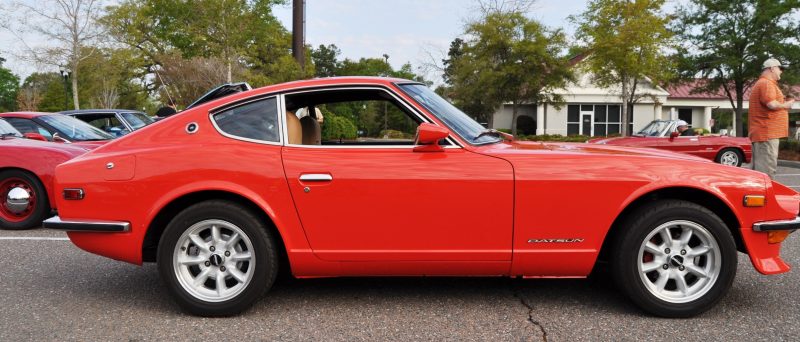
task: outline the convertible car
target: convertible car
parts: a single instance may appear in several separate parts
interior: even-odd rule
[[[623,146],[646,147],[662,149],[690,154],[717,162],[724,165],[741,166],[743,162],[750,162],[752,152],[750,139],[745,137],[713,136],[680,136],[677,131],[677,120],[654,120],[643,129],[632,136],[627,137],[598,138],[587,141],[590,143]]]
[[[138,111],[118,109],[85,109],[81,110],[64,111],[59,113],[76,118],[104,131],[105,132],[115,137],[120,137],[156,121],[146,114]]]
[[[720,301],[734,282],[738,252],[747,253],[755,269],[764,274],[779,274],[791,269],[780,257],[781,242],[799,226],[800,194],[758,172],[715,164],[697,157],[665,151],[596,144],[520,142],[501,132],[485,129],[423,84],[401,79],[350,77],[299,81],[244,91],[213,99],[120,138],[56,167],[56,189],[59,215],[45,221],[44,227],[65,230],[74,244],[87,251],[129,263],[155,262],[173,298],[188,312],[200,315],[233,315],[249,307],[271,287],[279,270],[301,278],[348,276],[501,276],[538,278],[587,277],[599,261],[607,262],[620,290],[645,311],[661,316],[686,317],[706,311]],[[317,110],[325,116],[322,125],[316,116]]]
[[[25,139],[22,134],[0,117],[0,202],[0,229],[25,229],[39,226],[44,219],[52,215],[52,204],[55,204],[52,183],[56,165],[82,154],[89,150],[82,147]]]

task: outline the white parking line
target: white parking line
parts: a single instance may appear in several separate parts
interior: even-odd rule
[[[800,176],[800,174],[776,174],[776,176]]]
[[[0,237],[0,240],[25,240],[44,241],[69,241],[69,238],[51,237]]]

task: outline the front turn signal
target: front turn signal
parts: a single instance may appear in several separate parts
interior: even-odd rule
[[[745,207],[763,207],[765,204],[765,196],[761,195],[746,195],[743,202]]]
[[[792,231],[786,230],[777,230],[775,231],[769,231],[768,234],[768,242],[771,244],[775,244],[783,242],[788,236],[791,232]]]

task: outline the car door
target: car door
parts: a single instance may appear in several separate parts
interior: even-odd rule
[[[691,154],[698,155],[702,153],[700,149],[700,136],[678,136],[674,138],[670,138],[669,136],[661,139],[662,141],[660,145],[661,148],[676,152],[688,153]]]
[[[442,152],[414,152],[413,134],[418,123],[426,120],[410,107],[396,99],[365,104],[355,99],[387,97],[388,90],[368,89],[364,90],[346,90],[333,95],[323,91],[286,96],[286,104],[295,106],[309,104],[326,112],[321,145],[287,144],[282,154],[286,176],[300,219],[314,253],[323,260],[336,261],[511,261],[513,203],[513,170],[507,161],[471,152],[457,145],[451,138]],[[335,125],[348,115],[332,113],[331,108],[342,111],[348,108],[361,110],[347,120],[356,121],[355,136],[325,137],[325,125]],[[327,105],[319,102],[324,100],[335,101],[337,97],[354,100]],[[413,117],[401,125],[395,120],[401,114]],[[384,126],[377,131],[367,126],[376,124]],[[289,108],[287,118],[299,111]],[[291,123],[287,131],[291,134]]]

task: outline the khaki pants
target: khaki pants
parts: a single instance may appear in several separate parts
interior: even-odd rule
[[[779,143],[779,139],[769,139],[771,140],[760,142],[753,142],[752,145],[753,149],[752,166],[753,170],[759,171],[767,174],[773,180],[777,169],[777,164]]]

